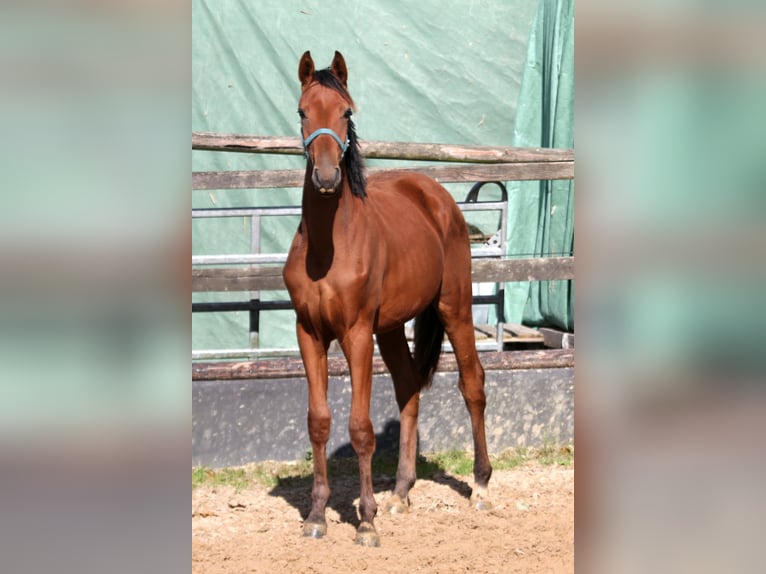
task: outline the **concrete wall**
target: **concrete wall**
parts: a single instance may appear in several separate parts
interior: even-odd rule
[[[266,460],[301,460],[310,449],[306,425],[307,387],[302,378],[193,382],[192,466],[224,467]],[[574,368],[551,368],[486,372],[487,411],[486,420],[488,447],[492,454],[517,445],[540,446],[544,441],[571,442],[574,435]],[[456,372],[438,372],[430,389],[422,394],[419,427],[420,452],[472,449],[470,420],[458,388]],[[378,439],[378,449],[395,448],[398,443],[398,412],[389,375],[374,375],[371,416]],[[349,376],[329,378],[328,400],[334,418],[327,455],[350,456],[353,452],[349,443],[347,427],[351,393]]]

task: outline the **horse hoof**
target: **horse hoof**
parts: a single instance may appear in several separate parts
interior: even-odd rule
[[[479,511],[488,511],[492,510],[493,506],[491,502],[487,500],[477,499],[472,501],[473,508]]]
[[[409,502],[407,499],[403,500],[397,495],[392,495],[386,503],[384,507],[384,511],[391,514],[404,514],[408,513],[409,509]]]
[[[490,511],[493,507],[493,506],[490,500],[488,490],[486,486],[477,486],[474,487],[470,500],[471,506],[475,509],[481,511]]]
[[[327,527],[326,523],[314,522],[305,522],[303,528],[303,533],[304,537],[308,537],[318,539],[323,537],[327,532]]]
[[[369,523],[363,522],[358,528],[355,541],[359,545],[367,547],[380,547],[380,539],[373,525]]]

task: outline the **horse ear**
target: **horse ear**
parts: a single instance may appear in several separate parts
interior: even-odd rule
[[[301,82],[302,87],[305,87],[313,80],[315,69],[314,63],[309,50],[302,55],[299,65],[298,76]]]
[[[332,72],[336,75],[341,82],[344,87],[347,87],[347,81],[348,73],[345,61],[343,56],[339,51],[335,51],[334,58],[332,62],[331,67]]]

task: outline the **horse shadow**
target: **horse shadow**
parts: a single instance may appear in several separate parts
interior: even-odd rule
[[[352,524],[355,528],[359,526],[360,520],[354,501],[359,497],[359,483],[358,466],[355,452],[350,442],[339,447],[328,456],[328,471],[331,493],[327,506],[337,512],[341,522]],[[398,460],[400,424],[398,420],[390,419],[381,432],[376,434],[376,450],[372,461],[373,489],[375,494],[393,490],[396,480],[396,468]],[[299,511],[304,521],[308,516],[312,507],[311,492],[313,481],[313,474],[305,477],[296,477],[278,478],[276,486],[271,489],[269,495],[283,499]],[[469,499],[472,492],[471,486],[463,480],[450,474],[441,464],[421,457],[418,438],[417,461],[418,480],[428,480],[448,486],[464,498]]]

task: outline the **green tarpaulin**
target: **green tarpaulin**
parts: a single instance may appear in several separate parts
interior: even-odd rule
[[[572,0],[541,0],[531,31],[524,74],[515,121],[513,145],[523,147],[574,148],[574,14]],[[532,253],[536,256],[573,255],[574,243],[574,180],[556,180],[535,182],[510,182],[509,187],[509,214],[508,255]],[[506,306],[512,317],[518,317],[522,303],[524,324],[536,326],[550,325],[569,331],[574,331],[573,310],[573,281],[542,281],[507,286]],[[529,222],[537,222],[535,233],[530,231]],[[530,297],[524,301],[523,294],[528,291]]]
[[[193,0],[192,129],[196,131],[266,135],[297,135],[298,61],[304,50],[310,50],[318,66],[328,66],[336,49],[343,53],[349,68],[349,87],[358,107],[355,118],[360,139],[492,145],[519,145],[517,132],[541,107],[525,70],[529,38],[540,35],[532,27],[538,7],[537,0],[498,1],[332,2],[285,0],[270,2],[238,2]],[[192,344],[194,349],[246,348],[250,345],[248,312],[193,314]],[[198,255],[250,253],[251,227],[246,217],[223,220],[193,220],[193,254]],[[193,171],[303,168],[303,157],[194,151]],[[193,192],[193,207],[300,205],[300,189],[274,190],[222,190]],[[270,311],[261,313],[260,347],[295,347],[293,311]],[[296,216],[264,218],[259,237],[262,252],[285,253],[295,230]],[[509,248],[512,255],[540,252],[535,243],[540,225],[537,211],[527,210],[521,218],[512,212],[510,238],[515,243],[520,236],[526,239]],[[509,289],[506,320],[520,323],[529,292],[527,286]],[[194,293],[194,301],[246,300],[249,293]],[[497,229],[497,214],[474,215],[470,222],[489,232]],[[471,184],[447,186],[456,198],[463,201]],[[522,81],[534,102],[529,106],[520,100]],[[541,202],[537,186],[526,199],[535,207]],[[390,162],[369,161],[368,165],[401,165]],[[285,299],[286,293],[271,293],[270,298]],[[571,147],[555,140],[556,147]]]

